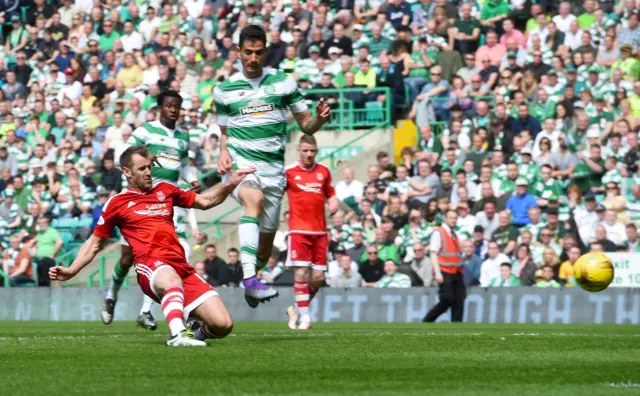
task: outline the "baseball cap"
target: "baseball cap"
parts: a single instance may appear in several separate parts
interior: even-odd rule
[[[352,28],[353,31],[357,30],[362,32],[363,30],[363,26],[360,24],[355,24]]]
[[[576,69],[572,64],[568,64],[570,65],[566,66],[565,71],[567,73],[576,73]]]
[[[605,95],[599,94],[597,96],[596,94],[594,98],[595,100],[596,101],[604,101],[606,100],[604,96]]]
[[[508,51],[507,53],[507,57],[510,58],[516,58],[517,56],[517,52],[515,51]]]
[[[251,5],[255,6],[256,4],[256,0],[248,0],[247,3],[248,6]]]
[[[523,178],[518,178],[516,181],[516,186],[528,186],[529,183]]]
[[[338,246],[334,252],[334,254],[345,254],[347,253],[345,248],[341,245],[339,246]]]
[[[628,44],[624,44],[626,45],[621,46],[620,51],[625,52],[632,52],[633,49],[631,45]]]
[[[532,155],[532,152],[530,148],[528,147],[525,147],[520,150],[521,155]]]
[[[557,72],[553,69],[551,70],[547,73],[549,77],[550,76],[556,76],[557,78]]]
[[[604,212],[606,210],[604,206],[602,204],[598,204],[596,207],[596,212]]]
[[[548,202],[558,202],[559,200],[558,195],[554,193],[552,193],[547,199]],[[553,214],[558,215],[558,210],[555,208],[551,208],[547,210],[547,214]]]
[[[17,15],[15,15],[11,17],[11,21],[12,23],[15,22],[20,22],[21,20],[19,16]]]
[[[31,158],[28,163],[28,165],[30,169],[39,168],[43,168],[43,165],[41,160],[37,158]]]
[[[600,129],[599,125],[591,125],[588,130],[587,133],[587,138],[599,138],[600,136]]]
[[[3,190],[1,194],[1,198],[4,199],[9,198],[13,198],[15,193],[13,189],[8,188],[4,190]]]
[[[309,81],[309,75],[307,74],[302,74],[299,79],[299,81]]]
[[[319,46],[315,45],[313,45],[309,47],[309,53],[316,52],[320,52],[320,50]]]
[[[585,201],[595,201],[596,199],[595,195],[594,193],[589,191],[590,192],[585,193],[584,196]]]
[[[67,75],[71,75],[73,74],[73,70],[71,68],[67,68],[64,70],[64,74]]]
[[[340,48],[336,47],[332,47],[328,49],[328,54],[341,54],[342,52]]]

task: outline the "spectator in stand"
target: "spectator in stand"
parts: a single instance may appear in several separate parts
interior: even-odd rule
[[[418,175],[417,175],[410,179],[409,185],[410,189],[407,194],[408,201],[407,204],[410,207],[423,207],[428,201],[429,199],[434,198],[440,184],[439,178],[432,170],[431,166],[428,161],[424,160],[418,161]]]
[[[491,234],[491,240],[497,243],[500,251],[508,256],[512,255],[515,251],[518,234],[518,230],[515,225],[512,224],[511,219],[511,213],[508,209],[500,212],[498,217],[499,227]]]
[[[243,273],[242,266],[240,262],[240,252],[235,248],[230,248],[227,253],[227,258],[228,276],[229,282],[226,286],[233,287],[238,287],[243,279]]]
[[[367,258],[360,264],[358,272],[362,278],[362,286],[367,287],[375,287],[376,283],[381,279],[384,274],[384,263],[378,256],[378,249],[374,246],[367,246]]]
[[[279,277],[286,271],[285,267],[283,263],[279,261],[280,252],[275,248],[274,248],[266,264],[262,269],[258,271],[258,278],[261,282],[269,284],[276,282]]]
[[[20,238],[16,233],[10,238],[10,248],[5,251],[3,257],[3,272],[8,275],[9,284],[13,287],[33,283],[34,279],[31,251],[36,241],[32,239],[28,239],[22,244]]]
[[[490,201],[484,202],[484,209],[476,214],[476,224],[482,227],[484,231],[484,239],[490,240],[493,233],[496,230],[500,227],[499,220],[498,216],[496,216],[496,204]]]
[[[115,167],[115,162],[113,157],[105,157],[103,161],[103,168],[101,172],[99,177],[100,181],[100,186],[105,190],[112,194],[115,193],[120,193],[122,189],[123,176],[121,171]]]
[[[376,283],[375,288],[411,288],[411,280],[409,276],[398,272],[398,268],[396,264],[393,260],[389,259],[384,262],[384,269],[385,275]]]
[[[528,225],[531,220],[529,216],[530,209],[538,205],[535,198],[528,191],[528,187],[529,183],[523,178],[516,179],[516,192],[508,199],[506,207],[512,213],[513,219],[513,224],[518,227],[522,227]]]
[[[204,262],[205,266],[205,271],[208,276],[208,282],[215,286],[229,285],[229,277],[228,266],[221,258],[217,256],[217,249],[214,244],[210,244],[205,247],[205,258]]]
[[[464,282],[466,286],[475,286],[479,284],[479,280],[481,273],[482,259],[475,253],[473,243],[471,240],[466,240],[462,242],[462,261]]]
[[[510,262],[509,258],[505,254],[500,251],[498,243],[491,241],[488,245],[487,259],[481,264],[480,286],[484,287],[488,287],[491,280],[499,276],[500,274],[500,268],[501,264]]]
[[[361,287],[363,283],[363,280],[358,271],[354,271],[351,258],[347,255],[342,255],[339,260],[339,267],[341,271],[327,279],[329,286],[336,288],[354,288]]]
[[[562,286],[557,281],[553,279],[554,277],[554,269],[550,266],[544,266],[536,272],[536,280],[535,287],[546,288],[559,288]]]
[[[517,287],[521,286],[521,282],[517,277],[512,274],[512,268],[510,263],[505,262],[500,265],[500,275],[489,282],[489,287]]]
[[[362,257],[365,256],[366,248],[363,231],[359,229],[354,229],[352,233],[352,246],[346,251],[347,255],[351,258],[354,263],[359,263]]]
[[[335,189],[338,200],[343,203],[351,209],[356,210],[358,204],[363,198],[364,187],[363,183],[355,179],[355,171],[351,168],[345,168],[343,171],[343,180],[337,183]]]

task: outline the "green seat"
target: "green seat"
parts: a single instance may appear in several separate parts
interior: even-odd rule
[[[70,245],[75,239],[74,235],[70,232],[66,231],[59,232],[65,246],[67,249]]]
[[[64,229],[73,229],[78,228],[78,222],[79,222],[77,218],[59,218],[58,221],[57,226],[53,228]]]
[[[91,218],[80,218],[77,226],[79,228],[86,228],[91,226],[93,222],[93,219]]]
[[[378,123],[384,121],[383,108],[383,103],[377,102],[365,102],[366,113],[365,117],[367,123]]]

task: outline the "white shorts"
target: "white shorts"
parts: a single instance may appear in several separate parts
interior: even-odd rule
[[[253,174],[248,174],[241,184],[236,187],[232,193],[233,198],[238,202],[240,202],[238,195],[239,190],[243,184],[249,181],[257,182],[261,187],[264,197],[264,207],[262,215],[260,219],[260,230],[263,232],[275,232],[279,229],[281,204],[283,197],[284,189],[286,182],[284,175],[272,176],[265,176]]]

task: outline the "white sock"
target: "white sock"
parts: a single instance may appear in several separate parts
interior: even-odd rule
[[[251,216],[242,216],[240,220],[239,230],[240,252],[243,271],[243,278],[246,279],[256,276],[256,259],[260,232],[259,229],[259,219]]]
[[[299,322],[310,322],[310,318],[308,310],[309,310],[307,306],[306,311],[308,312],[304,313],[301,313],[299,318]],[[301,312],[304,309],[300,309]]]
[[[144,314],[142,313],[150,312],[151,308],[155,301],[150,297],[146,295],[144,295],[144,298],[142,306],[140,311],[140,315]]]
[[[116,300],[116,294],[114,282],[112,279],[109,284],[108,291],[107,289],[106,299]]]

